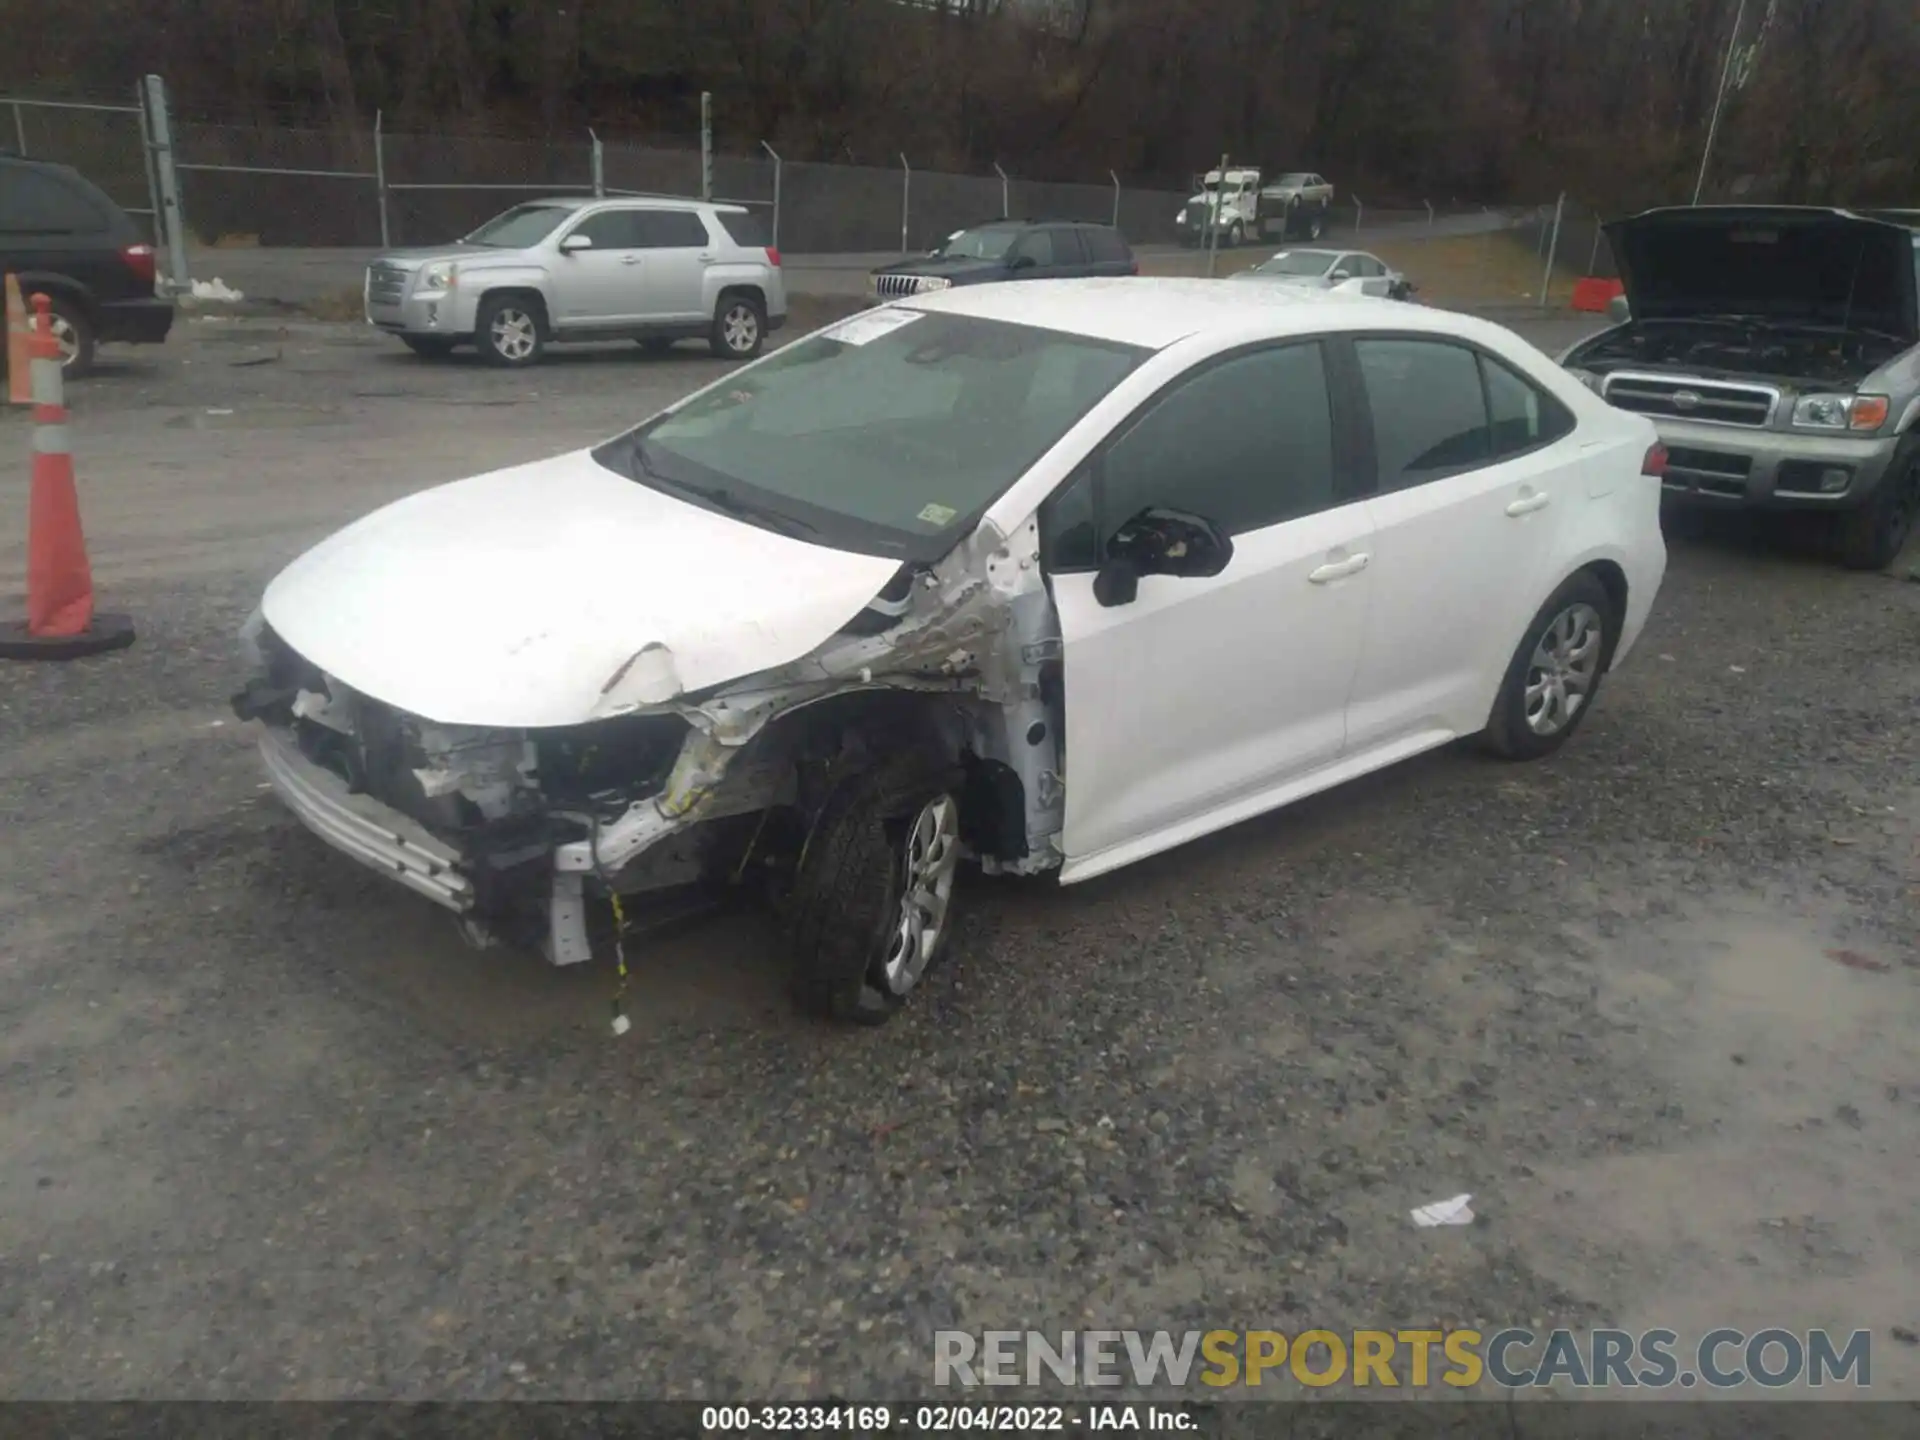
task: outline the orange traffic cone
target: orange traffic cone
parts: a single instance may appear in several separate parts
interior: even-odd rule
[[[34,294],[35,322],[31,340],[29,365],[33,406],[33,451],[28,530],[27,622],[0,625],[0,659],[70,659],[120,649],[132,644],[136,634],[128,616],[94,614],[91,574],[80,521],[73,466],[68,443],[61,354],[51,330],[50,301],[45,294]]]
[[[4,278],[4,296],[6,339],[5,364],[8,377],[9,404],[28,404],[32,402],[30,371],[31,336],[17,277],[9,272]]]

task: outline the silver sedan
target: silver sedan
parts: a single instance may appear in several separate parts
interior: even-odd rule
[[[1405,300],[1415,288],[1405,275],[1368,252],[1294,248],[1280,251],[1262,263],[1229,277],[1234,280],[1276,283],[1292,287],[1323,290],[1346,289],[1373,296]]]

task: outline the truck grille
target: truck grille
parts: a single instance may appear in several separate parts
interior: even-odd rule
[[[1770,422],[1780,394],[1772,387],[1730,384],[1615,371],[1603,381],[1602,397],[1618,408],[1651,416],[1750,427],[1763,427]]]
[[[1203,203],[1188,203],[1185,208],[1185,225],[1196,228],[1201,228],[1206,225],[1209,213],[1209,207]]]
[[[922,288],[924,277],[904,274],[883,274],[874,277],[874,294],[884,298],[891,298],[918,294]]]
[[[407,272],[396,266],[377,262],[368,269],[367,298],[369,304],[380,305],[392,305],[400,303],[405,291]]]

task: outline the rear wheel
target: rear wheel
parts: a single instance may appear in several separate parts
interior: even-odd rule
[[[50,323],[52,336],[60,350],[63,375],[67,378],[81,378],[91,373],[95,363],[96,338],[91,318],[75,301],[63,296],[51,297]]]
[[[1840,517],[1836,539],[1840,561],[1850,569],[1880,570],[1891,564],[1904,548],[1920,518],[1920,433],[1908,437],[1898,448],[1881,486],[1866,504]]]
[[[1236,221],[1229,227],[1226,239],[1226,243],[1229,248],[1240,248],[1244,243],[1245,237],[1243,228],[1240,222]]]
[[[1549,599],[1533,619],[1511,661],[1481,740],[1487,749],[1507,759],[1524,760],[1540,759],[1563,746],[1591,710],[1617,638],[1619,622],[1612,598],[1594,574],[1584,570],[1569,578]]]
[[[765,345],[766,321],[764,310],[759,301],[751,295],[735,293],[722,296],[716,308],[710,336],[710,347],[715,355],[722,359],[749,360],[757,356]]]
[[[1326,211],[1323,207],[1314,212],[1309,222],[1309,239],[1316,241],[1322,238],[1325,229]]]

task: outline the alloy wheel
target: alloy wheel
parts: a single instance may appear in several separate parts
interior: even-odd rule
[[[80,348],[80,337],[78,331],[69,318],[56,311],[50,315],[50,332],[59,349],[61,363],[63,367],[71,365],[78,356]]]
[[[490,328],[490,340],[495,350],[502,358],[515,362],[525,361],[534,354],[538,343],[537,323],[532,315],[516,307],[505,307],[496,312]]]
[[[916,815],[905,841],[902,889],[895,932],[882,969],[887,986],[897,996],[912,990],[937,950],[944,931],[960,855],[957,804],[949,794],[941,793],[929,800]]]
[[[738,354],[749,354],[759,342],[760,321],[752,307],[743,303],[736,303],[723,314],[721,327],[723,343],[729,351]]]
[[[1530,729],[1542,738],[1557,735],[1570,725],[1591,694],[1597,681],[1605,631],[1603,619],[1594,606],[1580,601],[1557,613],[1544,630],[1528,663],[1523,713]]]

